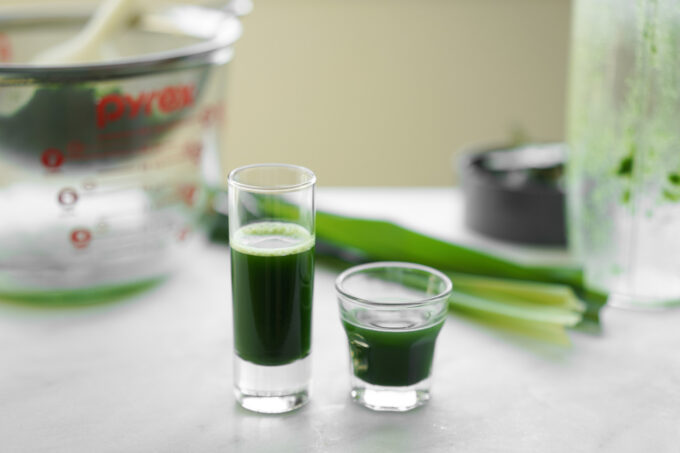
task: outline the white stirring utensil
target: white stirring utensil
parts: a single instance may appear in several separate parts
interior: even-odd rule
[[[122,28],[140,13],[137,0],[105,0],[97,9],[83,29],[76,35],[70,39],[40,53],[31,62],[36,64],[47,65],[72,64],[100,60],[100,47],[111,35]]]
[[[113,34],[121,29],[140,13],[138,0],[105,0],[96,10],[88,22],[75,36],[40,53],[31,60],[32,64],[43,66],[50,66],[74,64],[101,60],[107,50],[101,47]],[[8,116],[22,108],[30,101],[36,90],[32,85],[13,89],[10,93],[0,92],[0,116]]]

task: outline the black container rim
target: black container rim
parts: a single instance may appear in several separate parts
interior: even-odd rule
[[[562,194],[563,190],[557,187],[548,186],[542,187],[531,186],[513,187],[502,186],[486,171],[477,164],[489,153],[498,152],[515,152],[534,147],[539,147],[543,148],[548,147],[555,148],[559,147],[563,148],[566,156],[567,148],[566,143],[549,141],[551,142],[534,142],[516,145],[505,144],[489,145],[473,145],[463,148],[460,153],[459,162],[463,178],[473,177],[476,182],[490,187],[499,190],[516,193],[520,193],[543,196],[553,196],[556,194]]]

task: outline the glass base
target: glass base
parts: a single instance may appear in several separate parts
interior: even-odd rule
[[[401,412],[408,411],[425,404],[430,400],[430,380],[429,378],[410,386],[398,387],[394,387],[382,386],[370,384],[354,376],[352,376],[352,384],[351,397],[357,403],[370,409],[378,411],[388,411]]]
[[[670,299],[661,299],[647,298],[614,292],[612,292],[609,297],[607,305],[616,308],[637,311],[658,311],[680,307],[680,298]]]
[[[607,305],[611,307],[640,311],[661,310],[680,306],[680,280],[675,273],[661,267],[657,268],[634,265],[633,268],[616,275],[604,272],[605,263],[594,262],[590,264],[590,273],[586,273],[586,282],[589,289],[604,294],[609,294]],[[610,267],[616,266],[625,267],[617,262],[611,263],[606,263]],[[585,268],[588,272],[588,262]]]
[[[236,399],[242,407],[255,412],[273,414],[289,412],[302,406],[309,401],[309,386],[311,366],[311,360],[310,356],[287,365],[273,366],[258,365],[244,360],[235,355],[234,360],[234,392]]]
[[[250,394],[242,393],[238,388],[234,388],[234,392],[236,399],[242,407],[253,412],[269,414],[278,414],[292,411],[304,405],[308,402],[309,398],[308,390],[302,390],[294,394],[286,395]]]

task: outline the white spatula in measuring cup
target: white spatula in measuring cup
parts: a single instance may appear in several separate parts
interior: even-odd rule
[[[42,52],[35,57],[31,62],[41,65],[52,65],[71,64],[96,61],[101,59],[101,45],[113,34],[127,25],[140,11],[138,0],[105,0],[97,9],[84,28],[76,35],[70,39]]]

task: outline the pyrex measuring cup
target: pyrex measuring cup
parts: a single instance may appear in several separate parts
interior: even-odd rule
[[[38,67],[28,63],[36,53],[78,32],[86,17],[24,16],[0,18],[0,296],[25,298],[70,297],[142,284],[169,273],[175,262],[177,246],[184,242],[192,229],[197,205],[202,204],[201,167],[205,153],[216,155],[224,110],[225,70],[241,28],[237,18],[223,11],[181,5],[141,19],[136,26],[107,43],[101,54],[113,57],[105,62],[68,66]]]

